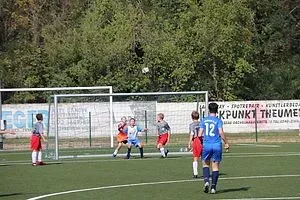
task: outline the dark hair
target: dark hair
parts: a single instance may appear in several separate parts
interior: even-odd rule
[[[137,120],[134,118],[130,118],[129,122],[130,121],[132,120],[135,121]]]
[[[43,120],[43,115],[40,113],[39,112],[36,116],[36,119],[40,121]]]
[[[195,120],[199,120],[199,112],[197,111],[193,111],[191,114],[192,119]]]
[[[216,103],[210,103],[208,107],[209,107],[209,112],[212,113],[217,113],[218,111],[218,104]]]

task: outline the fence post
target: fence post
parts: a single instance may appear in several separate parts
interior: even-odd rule
[[[199,95],[196,96],[196,102],[197,100],[196,104],[197,102],[196,106],[196,110],[198,113],[199,109]]]
[[[145,117],[145,126],[146,130],[148,127],[147,118],[147,110],[144,111]],[[148,131],[148,130],[145,131],[145,141],[147,145],[148,139],[148,133],[147,135]]]
[[[36,128],[34,127],[35,123],[34,120],[35,122],[34,118],[34,114],[32,112],[31,118],[32,116],[32,129]]]
[[[255,138],[257,143],[258,141],[258,131],[257,122],[258,124],[257,117],[257,109],[255,106]]]
[[[91,112],[89,112],[89,145],[90,149],[92,145],[92,141],[91,128]]]

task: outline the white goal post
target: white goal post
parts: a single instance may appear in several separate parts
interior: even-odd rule
[[[198,105],[198,95],[204,95],[205,97],[205,108],[208,108],[208,91],[187,91],[183,92],[157,92],[135,93],[119,93],[101,94],[97,93],[91,94],[59,94],[53,95],[54,99],[54,114],[53,112],[54,118],[53,125],[54,131],[54,135],[55,139],[54,144],[55,151],[52,153],[54,153],[53,158],[57,160],[59,159],[59,121],[59,101],[63,98],[84,97],[82,98],[89,97],[109,97],[110,101],[110,113],[109,118],[110,122],[110,146],[112,149],[114,142],[113,123],[114,119],[113,112],[113,97],[119,97],[117,98],[124,97],[150,96],[177,95],[194,95],[197,99],[197,108],[199,107]],[[208,115],[208,109],[205,109],[205,115]]]

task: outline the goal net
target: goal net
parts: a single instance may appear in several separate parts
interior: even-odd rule
[[[63,158],[111,156],[117,144],[116,138],[117,130],[117,126],[123,116],[128,119],[135,118],[139,126],[148,130],[139,135],[140,139],[144,145],[145,153],[146,156],[152,156],[159,155],[156,148],[156,141],[157,137],[156,126],[156,115],[159,113],[164,113],[165,119],[170,125],[172,134],[170,142],[167,147],[171,153],[187,151],[187,146],[189,137],[188,128],[191,121],[191,111],[198,110],[203,118],[207,113],[208,95],[208,91],[195,91],[191,92],[171,92],[149,93],[124,93],[102,94],[66,94],[54,95],[53,102],[50,106],[51,114],[49,125],[49,137],[51,138],[48,143],[48,157],[56,159]],[[127,147],[123,147],[117,156],[122,156],[126,151]],[[114,101],[110,102],[111,98]]]

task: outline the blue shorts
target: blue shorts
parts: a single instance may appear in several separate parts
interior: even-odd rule
[[[204,143],[203,146],[202,160],[205,161],[221,162],[222,160],[222,143]]]
[[[130,145],[137,147],[141,144],[140,143],[139,139],[128,139],[128,145],[129,145],[132,146]]]

